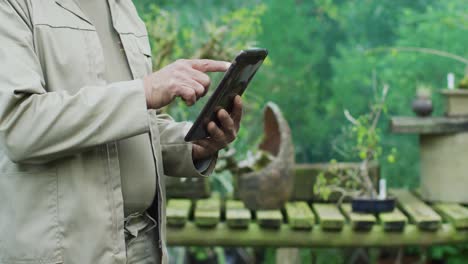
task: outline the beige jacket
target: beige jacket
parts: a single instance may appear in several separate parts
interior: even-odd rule
[[[183,142],[183,136],[189,125],[185,123],[175,123],[167,116],[158,115],[153,111],[147,111],[141,78],[151,72],[151,52],[146,29],[139,17],[131,0],[109,0],[114,26],[121,38],[135,81],[108,84],[103,80],[104,62],[102,48],[95,29],[73,0],[0,0],[0,263],[81,263],[100,263],[104,264],[125,263],[126,259],[123,224],[124,216],[116,141],[150,131],[158,178],[157,183],[158,206],[152,211],[157,220],[162,239],[155,244],[164,249],[165,225],[164,211],[161,207],[165,202],[163,174],[184,177],[202,176],[193,166],[190,144]]]

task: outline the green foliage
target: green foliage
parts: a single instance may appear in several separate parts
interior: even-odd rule
[[[306,1],[284,0],[207,0],[203,1],[187,0],[134,0],[150,31],[155,70],[178,58],[208,57],[229,60],[241,49],[250,46],[268,47],[270,55],[267,63],[261,68],[244,97],[245,109],[239,137],[235,144],[237,155],[242,155],[259,143],[262,130],[262,117],[261,110],[267,101],[274,101],[280,106],[292,129],[298,163],[328,161],[334,158],[345,161],[357,161],[369,155],[364,151],[352,152],[345,150],[338,155],[333,145],[341,145],[339,140],[351,142],[350,146],[375,146],[377,140],[385,151],[377,151],[383,177],[387,179],[389,187],[417,187],[419,183],[419,141],[416,135],[392,135],[386,125],[388,117],[383,117],[374,134],[369,134],[365,129],[357,128],[354,132],[342,127],[348,122],[343,115],[343,110],[347,109],[356,116],[366,115],[375,92],[373,88],[388,84],[392,89],[387,99],[386,116],[412,115],[410,104],[420,83],[426,84],[433,96],[436,116],[442,114],[442,101],[436,90],[446,87],[446,73],[454,72],[459,86],[466,82],[462,77],[467,75],[467,65],[450,58],[428,53],[404,50],[400,47],[425,48],[451,53],[463,58],[468,58],[467,41],[468,19],[466,15],[466,0],[439,1],[435,0],[318,0]],[[203,99],[190,109],[177,100],[168,111],[178,120],[193,120],[207,99]],[[466,256],[466,248],[434,247],[433,257],[447,258],[449,263],[463,263],[461,259]],[[229,186],[231,175],[222,174],[211,179],[215,190],[228,194],[232,190]],[[319,253],[318,263],[340,263],[344,261],[335,250]],[[325,187],[328,183],[325,173],[318,179]],[[219,75],[212,75],[214,85],[220,79]]]
[[[175,8],[175,1],[171,4],[158,5],[154,4],[141,5],[140,9],[144,10],[142,15],[148,29],[153,53],[153,66],[156,70],[177,59],[184,58],[204,58],[230,61],[241,49],[257,46],[256,37],[262,33],[261,18],[266,11],[266,5],[258,4],[227,9],[210,5],[206,8],[200,7],[196,4],[178,4],[183,8]],[[252,93],[244,97],[244,103],[246,107],[243,122],[243,126],[239,132],[240,142],[236,143],[239,153],[246,153],[249,145],[260,140],[260,127],[256,128],[258,132],[252,133],[244,127],[259,123],[259,119],[252,113],[258,113],[264,105],[257,101],[256,94]],[[210,94],[201,99],[199,103],[192,107],[188,107],[181,101],[176,101],[167,111],[177,120],[194,120],[207,100]],[[219,81],[221,74],[211,74],[213,86]],[[267,60],[265,64],[271,67],[273,61]],[[193,16],[198,12],[199,16]]]
[[[213,57],[230,60],[239,49],[252,45],[269,48],[269,61],[259,72],[245,96],[245,112],[239,138],[234,145],[241,156],[258,143],[262,130],[261,109],[267,101],[275,101],[281,108],[290,123],[296,148],[296,161],[301,162],[328,161],[337,155],[330,145],[342,132],[343,125],[347,122],[342,113],[345,108],[357,116],[367,112],[370,99],[374,94],[373,87],[380,87],[386,83],[391,87],[387,108],[388,116],[401,115],[412,115],[410,104],[415,94],[417,85],[423,83],[431,87],[436,114],[442,114],[442,104],[440,96],[433,90],[446,87],[446,73],[454,72],[458,83],[466,74],[466,65],[449,58],[428,53],[403,51],[397,47],[428,48],[455,54],[464,59],[468,56],[466,47],[468,22],[465,12],[466,0],[441,1],[431,0],[408,1],[404,0],[323,0],[305,1],[283,0],[228,0],[224,1],[162,0],[140,0],[135,2],[150,30],[156,69],[178,58],[197,56],[203,48],[212,45]],[[386,125],[388,119],[384,117],[378,128],[383,145],[402,153],[397,160],[390,154],[381,155],[382,176],[386,178],[390,187],[417,187],[419,178],[419,153],[417,136],[391,135]],[[177,101],[170,110],[177,120],[192,120],[206,101],[202,101],[189,109]],[[170,54],[160,59],[169,45],[173,45]],[[353,160],[357,157],[338,156],[338,160]],[[220,75],[213,75],[213,84],[217,83]]]
[[[336,151],[342,156],[360,160],[359,168],[353,169],[340,169],[337,165],[336,160],[332,160],[328,171],[319,174],[314,187],[314,193],[327,200],[332,193],[337,192],[341,195],[340,203],[345,197],[356,197],[364,194],[371,197],[376,194],[370,177],[368,171],[370,164],[377,164],[384,153],[384,147],[382,144],[382,132],[378,127],[379,121],[383,114],[387,113],[386,99],[388,92],[388,85],[384,85],[382,92],[382,97],[378,99],[375,103],[371,104],[369,112],[355,118],[345,109],[345,115],[350,124],[342,130],[343,134],[336,139],[338,139],[333,146]],[[385,152],[387,162],[392,164],[395,163],[397,150],[394,148]]]
[[[212,176],[210,178],[210,183],[211,189],[219,193],[221,197],[228,197],[232,196],[233,192],[233,176],[228,170],[224,170],[222,171],[218,171],[214,172]]]
[[[208,20],[204,20],[198,17],[198,21],[188,20],[185,14],[169,8],[164,8],[155,4],[151,4],[146,7],[143,17],[147,27],[153,52],[153,65],[156,70],[180,58],[202,58],[209,59],[230,60],[240,49],[244,49],[251,46],[255,46],[255,36],[261,33],[260,18],[265,11],[265,5],[259,5],[252,9],[242,8],[213,16]]]
[[[437,246],[431,247],[427,253],[429,258],[433,260],[436,263],[440,262],[450,264],[463,264],[467,262],[468,256],[468,244],[461,244],[457,245],[449,245]],[[415,255],[420,255],[425,252],[419,247],[408,247],[404,250],[406,254]]]
[[[332,192],[331,188],[329,188],[329,182],[325,174],[325,172],[318,173],[316,181],[313,187],[314,194],[318,195],[323,199],[327,201],[328,201],[329,198]]]
[[[468,89],[468,74],[466,75],[465,75],[463,79],[459,82],[458,88],[463,89]]]
[[[259,171],[263,169],[274,160],[274,156],[272,155],[268,152],[260,150],[256,150],[254,155],[252,151],[247,152],[246,159],[243,160],[239,162],[238,167],[239,165],[239,173],[244,174],[242,173],[247,173],[255,171]]]
[[[189,247],[188,251],[193,257],[197,263],[199,262],[203,262],[212,263],[216,258],[216,263],[222,264],[226,263],[224,252],[224,250],[220,247]]]
[[[323,249],[313,249],[311,253],[315,255],[314,262],[312,263],[323,264],[333,264],[346,263],[346,260],[342,250],[338,249],[333,249],[325,248]]]
[[[418,7],[405,6],[405,4],[395,5],[386,11],[393,10],[392,25],[380,25],[392,29],[391,38],[384,42],[375,44],[375,41],[367,41],[358,34],[351,34],[346,42],[339,44],[339,53],[332,61],[335,72],[332,82],[332,90],[335,95],[330,100],[330,120],[336,120],[330,124],[341,123],[338,114],[340,109],[346,108],[355,113],[363,112],[366,106],[366,97],[372,96],[369,92],[374,82],[381,83],[388,83],[393,90],[388,99],[388,115],[412,115],[409,105],[414,95],[417,84],[424,83],[432,87],[442,88],[446,86],[446,74],[453,71],[460,79],[464,70],[465,65],[451,59],[424,53],[398,51],[378,53],[366,52],[374,47],[384,46],[405,47],[418,47],[433,48],[457,54],[463,57],[467,57],[467,51],[463,43],[466,39],[466,28],[462,29],[466,23],[466,18],[460,17],[463,1],[441,1],[437,2],[429,1]],[[384,129],[383,142],[388,145],[396,147],[400,153],[406,153],[394,166],[382,165],[382,175],[388,179],[390,186],[397,186],[414,187],[418,185],[419,165],[417,136],[392,135]],[[436,114],[442,114],[442,109],[440,96],[434,96]],[[365,24],[358,30],[364,30],[369,24]],[[377,23],[387,23],[387,19],[383,19]],[[411,4],[417,1],[406,1]],[[447,23],[441,21],[452,21]],[[388,1],[379,1],[385,3]]]

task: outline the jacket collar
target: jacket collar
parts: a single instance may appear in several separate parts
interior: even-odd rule
[[[72,13],[83,20],[92,25],[91,21],[87,17],[83,12],[75,0],[56,0],[55,2],[60,6],[66,10]]]

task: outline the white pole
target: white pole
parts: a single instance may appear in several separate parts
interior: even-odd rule
[[[447,76],[447,88],[451,90],[454,89],[455,89],[455,75],[452,73],[448,73]]]
[[[382,199],[386,199],[387,196],[386,187],[387,189],[386,184],[386,180],[384,179],[380,179],[379,182],[379,199],[384,200]]]

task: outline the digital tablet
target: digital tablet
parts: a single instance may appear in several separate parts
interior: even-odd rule
[[[204,107],[189,131],[185,137],[186,142],[193,141],[209,137],[209,133],[207,131],[207,126],[210,121],[213,121],[219,124],[216,115],[219,109],[224,109],[229,112],[231,112],[235,95],[242,95],[257,71],[262,64],[268,53],[266,49],[249,49],[247,50],[242,50],[236,57],[229,68],[226,72],[218,86]]]

